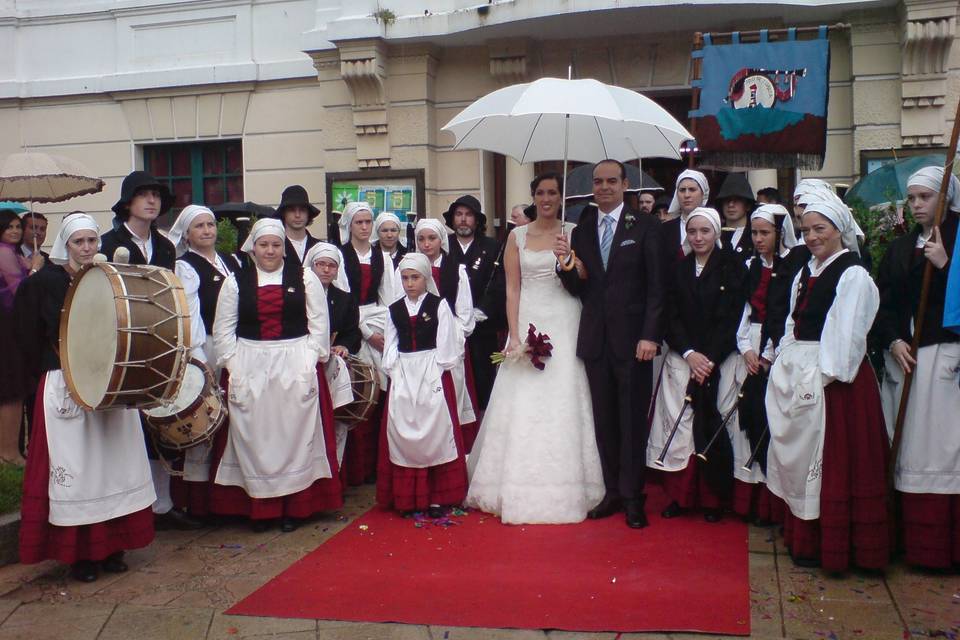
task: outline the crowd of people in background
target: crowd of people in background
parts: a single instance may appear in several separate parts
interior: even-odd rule
[[[488,235],[488,217],[472,194],[458,197],[441,216],[408,221],[363,202],[348,202],[324,241],[308,231],[320,212],[299,184],[284,189],[275,216],[256,220],[238,251],[218,251],[217,217],[204,205],[185,206],[167,233],[156,222],[174,203],[167,185],[140,170],[125,177],[109,231],[81,211],[62,218],[49,254],[42,252],[48,221],[43,215],[0,211],[0,345],[6,361],[0,376],[0,459],[18,460],[23,406],[30,417],[21,534],[22,562],[53,558],[72,565],[77,580],[125,570],[124,551],[149,544],[155,528],[197,529],[212,518],[245,517],[258,532],[277,524],[288,533],[314,514],[342,507],[345,487],[374,482],[381,506],[438,517],[463,504],[495,514],[507,523],[570,523],[622,513],[631,529],[647,527],[646,484],[658,481],[668,498],[662,519],[699,515],[715,523],[731,512],[760,525],[779,525],[795,563],[832,570],[886,567],[900,538],[908,564],[937,568],[960,567],[960,335],[943,324],[944,305],[960,210],[960,182],[951,175],[946,215],[939,226],[932,224],[943,168],[923,168],[908,180],[908,202],[915,224],[889,245],[874,279],[853,212],[825,181],[802,179],[787,203],[772,186],[754,192],[744,174],[729,174],[713,198],[707,176],[690,168],[679,174],[672,195],[630,187],[624,165],[608,159],[593,168],[593,197],[574,224],[562,221],[563,175],[539,175],[531,185],[532,203],[513,206],[503,243]],[[60,314],[70,282],[96,255],[174,270],[183,285],[191,315],[190,355],[210,368],[225,389],[229,419],[209,446],[173,453],[142,437],[137,410],[84,411],[67,394],[58,349]],[[352,397],[336,391],[355,360],[374,372],[375,402],[366,419],[348,427],[333,416]],[[895,523],[886,476],[897,407],[907,371],[914,376],[894,481],[902,517]],[[929,262],[934,274],[920,349],[911,350],[924,269]],[[532,365],[530,341],[547,333],[554,349],[539,368]],[[876,370],[868,357],[871,347],[884,356]]]

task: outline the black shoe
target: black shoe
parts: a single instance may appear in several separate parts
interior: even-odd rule
[[[716,508],[709,508],[705,509],[704,516],[704,521],[711,523],[716,523],[721,521],[723,516],[722,509]]]
[[[638,499],[630,499],[625,501],[626,521],[628,527],[636,529],[641,529],[649,525],[644,509],[645,497]]]
[[[445,514],[443,508],[439,505],[430,505],[427,511],[428,518],[435,519],[443,518]]]
[[[128,566],[123,559],[124,555],[124,551],[119,551],[107,557],[101,564],[103,571],[110,573],[123,573],[128,571]]]
[[[684,513],[684,509],[675,501],[672,501],[661,513],[661,517],[666,519],[670,519],[681,515]]]
[[[269,520],[251,520],[251,528],[253,532],[258,533],[262,533],[267,531],[270,527],[271,521]]]
[[[96,581],[99,576],[99,571],[97,563],[85,560],[74,563],[71,568],[72,577],[81,582],[90,583]]]
[[[796,566],[804,568],[819,568],[821,565],[819,558],[800,557],[791,555],[792,560]]]
[[[587,518],[592,519],[601,519],[611,516],[616,513],[620,512],[623,506],[623,501],[619,495],[607,493],[600,503],[588,512]]]
[[[155,520],[154,522],[156,530],[172,530],[189,531],[202,529],[204,526],[202,522],[189,516],[186,512],[180,509],[174,508],[164,514],[155,514]]]
[[[287,533],[293,532],[299,528],[300,524],[300,520],[295,518],[289,517],[282,517],[280,528],[282,532]]]

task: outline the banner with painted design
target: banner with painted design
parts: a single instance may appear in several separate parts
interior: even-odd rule
[[[693,53],[694,58],[702,58],[701,78],[693,83],[700,91],[700,108],[690,112],[698,150],[698,163],[704,166],[776,168],[787,167],[822,169],[826,146],[829,63],[829,44],[826,27],[821,27],[815,39],[797,40],[795,30],[788,30],[787,39],[774,42],[768,40],[766,30],[760,31],[760,42],[742,44],[738,33],[734,33],[730,44],[716,45],[708,33],[704,35],[704,47]]]

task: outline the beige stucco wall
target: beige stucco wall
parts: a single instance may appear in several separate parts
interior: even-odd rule
[[[363,165],[425,170],[426,202],[417,204],[420,211],[437,217],[456,196],[471,192],[493,207],[492,163],[478,151],[453,151],[453,137],[439,129],[473,100],[502,86],[544,76],[565,76],[568,62],[575,60],[577,77],[592,77],[655,95],[688,90],[692,32],[671,32],[634,38],[496,42],[471,46],[406,45],[386,42],[352,43],[344,49],[312,53],[317,76],[303,79],[183,87],[165,90],[133,91],[50,98],[0,100],[0,157],[24,148],[59,153],[78,159],[108,183],[103,193],[55,205],[37,206],[38,210],[57,214],[80,208],[97,214],[106,226],[124,174],[142,165],[142,144],[233,138],[243,139],[245,199],[275,205],[285,185],[303,183],[315,203],[325,210],[325,172],[355,171]],[[860,150],[903,147],[902,65],[904,6],[850,15],[851,30],[832,33],[827,155],[822,171],[802,173],[850,184],[859,175]],[[960,92],[960,47],[951,47],[946,100],[938,115],[949,128]],[[533,169],[512,164],[507,167],[506,206],[529,199],[527,188]],[[371,62],[346,81],[341,59],[347,51],[362,63],[368,55]],[[325,219],[319,218],[313,232],[325,237]]]

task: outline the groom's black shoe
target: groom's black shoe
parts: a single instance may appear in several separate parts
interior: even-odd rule
[[[629,499],[625,501],[626,521],[627,525],[631,528],[640,529],[648,526],[648,521],[644,510],[645,496],[638,499]]]
[[[588,512],[587,517],[590,519],[599,519],[608,517],[622,510],[623,501],[619,495],[607,493],[597,506]]]

